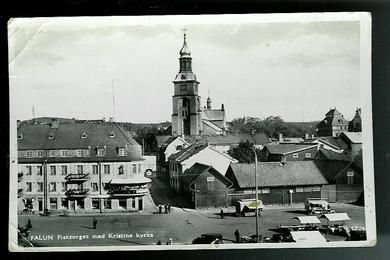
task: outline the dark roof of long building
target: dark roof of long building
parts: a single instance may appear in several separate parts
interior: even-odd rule
[[[320,170],[314,161],[291,161],[283,165],[279,162],[260,162],[257,164],[258,184],[261,187],[294,186],[315,185],[323,185],[328,183]],[[239,188],[255,188],[254,170],[255,164],[237,163],[234,164],[230,164],[229,168],[232,170],[234,177]],[[228,178],[231,177],[227,175]]]
[[[207,171],[227,185],[231,184],[231,181],[229,180],[214,168],[211,166],[199,163],[195,163],[193,166],[186,170],[184,172],[180,177],[181,182],[184,184],[189,185],[197,179],[200,175],[206,171]]]
[[[18,150],[62,150],[89,149],[102,148],[106,147],[106,155],[103,159],[107,160],[114,156],[117,158],[118,148],[122,148],[136,146],[138,149],[131,149],[128,153],[127,160],[138,160],[142,159],[141,153],[138,153],[140,146],[131,136],[131,135],[114,122],[106,122],[104,123],[60,123],[57,128],[51,128],[51,124],[35,124],[29,125],[23,124],[18,127],[18,135],[21,139],[18,138]],[[86,138],[82,138],[82,134],[86,134]],[[52,135],[52,140],[48,137]],[[62,158],[64,160],[68,160],[70,159]],[[79,160],[83,160],[83,158],[79,158]]]
[[[248,133],[240,133],[236,134],[219,135],[213,136],[208,136],[203,139],[207,140],[211,145],[236,145],[240,143],[240,142],[244,142],[248,141],[256,145],[262,145],[270,143],[270,141],[268,137],[263,133],[250,134]]]
[[[319,159],[323,159],[333,161],[351,161],[351,158],[345,154],[344,153],[340,153],[322,148],[319,149],[319,153],[318,155]]]
[[[287,154],[295,152],[302,150],[304,150],[316,147],[318,145],[316,144],[285,144],[281,143],[283,144],[272,144],[266,145],[266,147],[271,154]]]

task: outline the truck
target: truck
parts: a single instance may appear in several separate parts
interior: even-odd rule
[[[256,199],[241,199],[237,201],[236,208],[236,213],[238,216],[255,215],[256,211]],[[261,200],[257,200],[258,214],[260,215],[262,210],[264,209],[264,206]]]

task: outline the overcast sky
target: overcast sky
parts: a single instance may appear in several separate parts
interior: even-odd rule
[[[123,18],[84,18],[16,19],[9,24],[9,43],[11,110],[15,118],[24,120],[32,117],[32,109],[34,105],[36,117],[49,116],[90,119],[113,116],[113,96],[112,79],[114,79],[115,121],[127,121],[136,123],[170,121],[172,110],[173,80],[179,68],[178,58],[183,39],[182,27],[187,29],[188,45],[192,53],[194,72],[200,82],[199,90],[204,106],[209,90],[213,107],[225,106],[228,121],[237,117],[250,116],[263,118],[270,115],[280,116],[287,121],[303,121],[322,120],[329,109],[335,106],[349,121],[353,117],[356,107],[361,106],[359,92],[359,21],[351,21],[240,23],[234,21],[222,24],[189,23],[161,24],[152,21],[142,24],[130,22]]]

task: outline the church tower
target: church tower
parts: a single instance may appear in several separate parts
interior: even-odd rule
[[[179,61],[180,69],[173,82],[174,86],[172,122],[172,136],[185,135],[195,136],[201,134],[203,126],[202,123],[201,99],[198,93],[198,87],[199,83],[196,78],[196,76],[192,71],[192,62],[191,53],[187,45],[186,38],[186,34],[184,34],[184,40],[183,45],[179,53],[180,55]]]

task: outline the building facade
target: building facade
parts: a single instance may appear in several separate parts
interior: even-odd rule
[[[339,111],[335,108],[331,109],[330,110],[330,111],[326,113],[326,117],[317,125],[318,130],[317,131],[318,136],[330,136],[337,137],[340,133],[344,131],[348,131],[348,127],[349,123]]]
[[[134,211],[143,209],[144,195],[149,193],[148,184],[150,180],[146,178],[142,179],[144,173],[141,146],[114,122],[90,123],[67,123],[59,124],[59,120],[54,120],[49,124],[23,124],[18,126],[18,169],[20,193],[19,192],[18,208],[19,212],[40,212],[65,210],[73,212]],[[119,198],[112,188],[114,184],[119,182],[128,193],[121,193]]]

